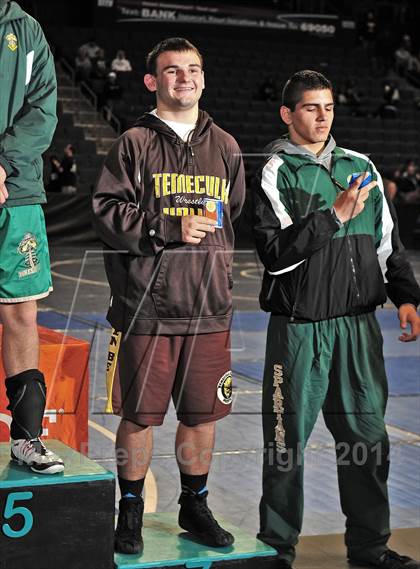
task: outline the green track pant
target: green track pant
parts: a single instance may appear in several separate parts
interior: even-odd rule
[[[321,409],[327,426],[335,439],[339,487],[342,510],[346,517],[345,540],[349,556],[355,559],[366,561],[376,560],[385,550],[390,533],[387,482],[389,467],[389,443],[384,422],[384,417],[387,398],[387,385],[382,348],[382,337],[374,312],[358,316],[344,317],[313,323],[292,323],[285,317],[272,315],[268,328],[263,393],[264,460],[263,475],[263,494],[260,506],[260,529],[259,538],[276,548],[284,560],[293,561],[303,515],[303,451]]]

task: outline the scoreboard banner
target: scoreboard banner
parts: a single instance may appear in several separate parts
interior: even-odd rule
[[[162,22],[184,24],[199,24],[246,27],[294,32],[301,32],[326,38],[354,32],[356,25],[353,20],[343,20],[338,15],[319,14],[285,14],[272,10],[233,6],[218,6],[135,0],[96,0],[96,6],[97,24],[115,23],[156,22]]]

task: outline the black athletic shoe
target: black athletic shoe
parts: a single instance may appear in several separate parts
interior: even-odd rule
[[[356,565],[367,567],[377,567],[381,569],[420,569],[420,563],[409,557],[400,555],[396,552],[389,549],[383,553],[377,562],[364,563],[360,561],[349,559],[350,564]]]
[[[117,526],[115,534],[114,548],[116,552],[127,554],[139,554],[143,549],[143,541],[141,533],[144,507],[144,503],[142,497],[136,498],[121,498],[119,502],[119,512]]]
[[[198,494],[191,491],[182,491],[178,503],[181,505],[178,522],[180,527],[194,535],[201,543],[211,547],[226,547],[232,545],[234,541],[233,535],[221,527],[217,522],[207,504],[208,491]]]

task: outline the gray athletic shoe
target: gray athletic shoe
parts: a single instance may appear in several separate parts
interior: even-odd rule
[[[42,474],[52,474],[59,473],[64,471],[64,461],[56,454],[50,450],[49,451],[38,437],[31,440],[23,439],[11,440],[11,460],[21,465],[28,466],[34,472]]]

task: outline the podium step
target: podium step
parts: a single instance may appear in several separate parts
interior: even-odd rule
[[[48,475],[36,474],[26,467],[10,462],[10,444],[0,443],[0,569],[113,569],[113,540],[115,480],[113,474],[57,440],[49,440],[47,445],[64,459],[66,467],[63,473]]]
[[[235,536],[235,542],[232,547],[222,548],[210,548],[202,545],[195,541],[192,536],[181,529],[177,522],[177,514],[171,513],[157,513],[153,514],[145,514],[143,531],[144,551],[140,556],[132,555],[115,554],[115,569],[137,569],[182,567],[188,569],[264,569],[276,554],[275,550],[261,542],[243,530],[225,522],[221,524]]]

